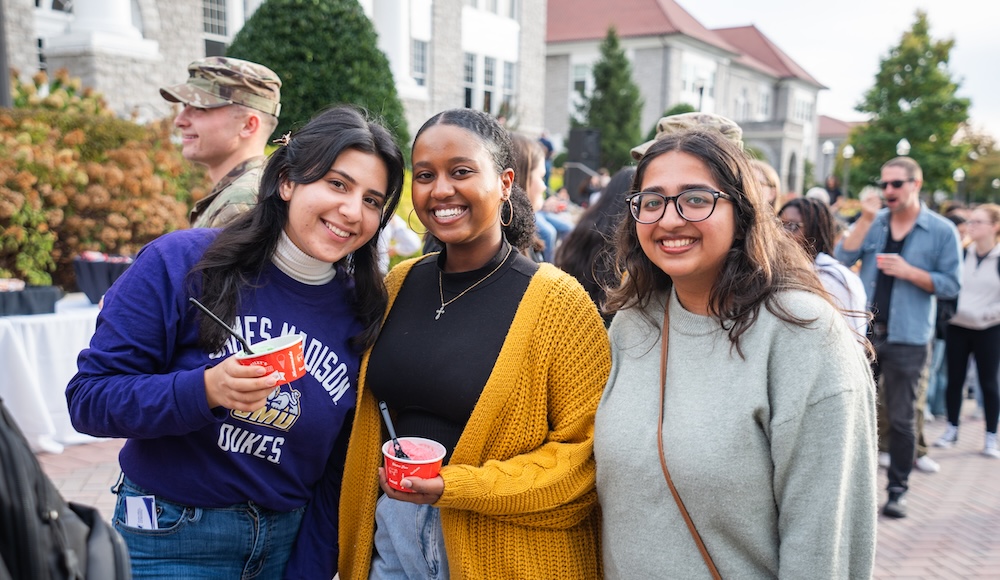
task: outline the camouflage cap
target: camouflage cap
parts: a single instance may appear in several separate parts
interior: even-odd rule
[[[639,160],[649,147],[656,141],[668,135],[689,129],[700,128],[716,129],[727,139],[742,148],[742,130],[736,122],[717,114],[698,112],[692,112],[673,115],[661,118],[658,122],[656,127],[657,131],[654,139],[631,149],[631,155],[635,160]]]
[[[186,83],[167,87],[160,88],[161,96],[168,101],[181,103],[195,107],[209,109],[234,104],[240,104],[278,117],[280,110],[280,92],[281,80],[273,71],[262,65],[238,59],[226,57],[209,57],[192,62],[188,67],[189,77]]]

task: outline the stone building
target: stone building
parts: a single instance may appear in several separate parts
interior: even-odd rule
[[[599,45],[613,25],[633,68],[633,78],[644,101],[641,119],[643,135],[654,125],[663,112],[683,102],[701,111],[717,113],[737,121],[744,130],[744,142],[778,170],[784,192],[803,190],[805,161],[817,162],[818,117],[816,111],[816,96],[824,87],[753,26],[710,30],[702,25],[673,0],[548,0],[545,125],[557,138],[568,135],[570,118],[582,96],[593,90],[592,67],[599,57]]]
[[[205,56],[220,55],[263,0],[2,0],[8,62],[26,78],[42,68],[53,71],[63,68],[103,94],[117,114],[142,121],[172,115],[172,107],[159,96],[158,87],[185,79],[187,63]],[[380,47],[388,57],[412,134],[430,115],[447,108],[469,106],[507,117],[510,125],[533,134],[541,131],[544,99],[546,6],[544,0],[360,0],[360,4],[375,24]]]

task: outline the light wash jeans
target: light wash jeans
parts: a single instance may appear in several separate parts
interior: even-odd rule
[[[398,580],[415,579],[446,580],[450,577],[440,518],[439,510],[429,505],[420,505],[394,500],[384,495],[378,501],[375,514],[376,526],[374,541],[376,550],[373,556],[369,580]]]
[[[306,507],[284,513],[267,510],[251,502],[222,508],[200,508],[178,504],[156,496],[158,530],[138,529],[125,525],[125,496],[152,495],[125,478],[117,488],[118,497],[113,519],[114,526],[124,538],[129,550],[134,580],[227,579],[255,580],[280,579],[283,574]]]

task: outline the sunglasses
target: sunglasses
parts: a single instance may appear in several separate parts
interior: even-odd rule
[[[876,184],[878,187],[884,190],[891,186],[895,189],[901,188],[905,183],[914,182],[916,178],[909,178],[904,180],[877,181]]]

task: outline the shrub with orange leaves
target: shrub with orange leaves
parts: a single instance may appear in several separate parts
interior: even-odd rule
[[[79,81],[60,71],[51,82],[42,72],[29,83],[20,83],[15,70],[11,79],[16,109],[0,111],[0,277],[21,278],[33,285],[56,284],[71,292],[77,288],[71,260],[85,250],[127,255],[135,254],[143,245],[166,232],[187,227],[187,216],[191,203],[211,188],[204,171],[185,161],[171,139],[172,126],[168,119],[143,126],[113,116],[99,95],[80,89]]]

